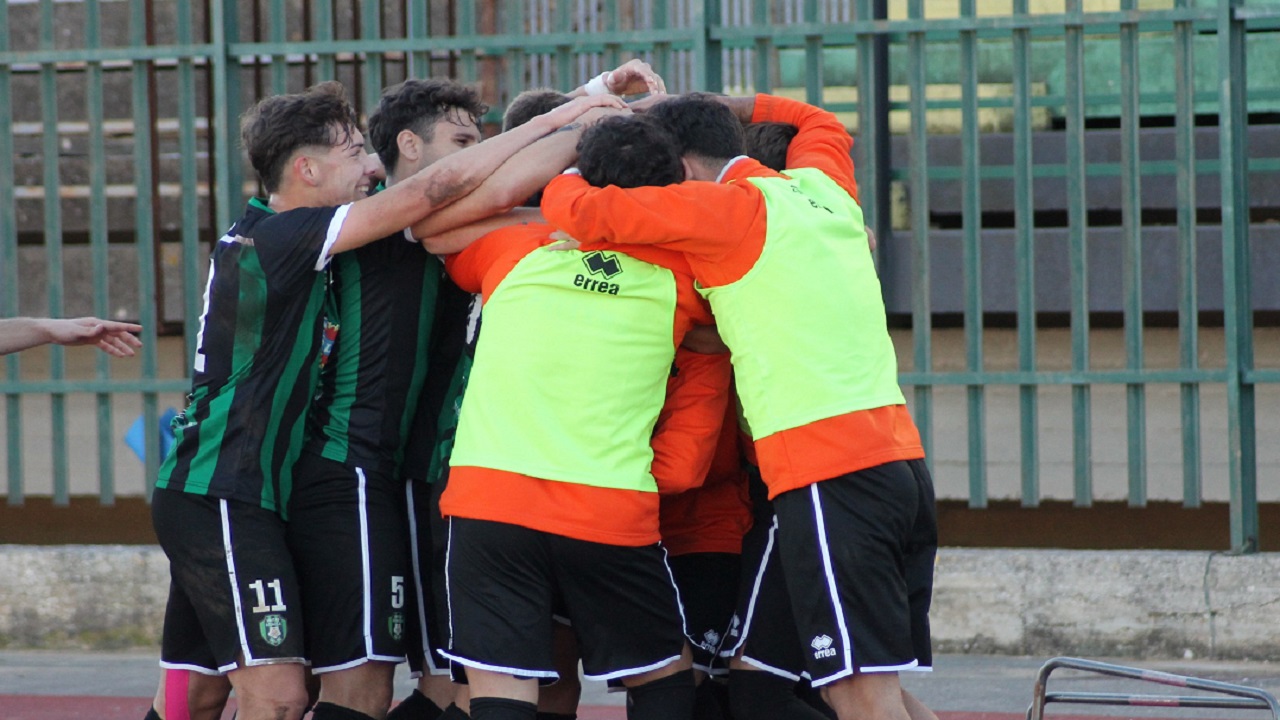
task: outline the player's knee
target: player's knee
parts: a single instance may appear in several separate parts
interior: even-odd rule
[[[761,671],[731,670],[729,682],[729,701],[730,713],[734,720],[826,720],[822,714],[808,705],[795,694],[795,683],[789,679]]]

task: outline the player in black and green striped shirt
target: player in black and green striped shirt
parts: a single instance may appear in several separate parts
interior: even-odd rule
[[[295,569],[287,547],[284,522],[292,486],[292,465],[301,449],[303,422],[314,388],[330,257],[403,230],[471,192],[512,153],[573,119],[590,104],[544,118],[527,132],[507,133],[477,149],[459,153],[371,197],[367,196],[377,165],[366,152],[356,118],[337,83],[328,83],[303,93],[266,98],[245,115],[242,126],[244,144],[269,197],[253,202],[213,251],[197,345],[190,404],[175,422],[176,445],[162,467],[153,501],[153,517],[159,542],[170,559],[172,580],[162,646],[162,667],[210,676],[226,675],[238,695],[240,720],[299,718],[305,708],[303,626]],[[162,691],[152,712],[160,718],[167,703]]]

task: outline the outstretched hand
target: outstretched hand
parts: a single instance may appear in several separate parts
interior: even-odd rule
[[[661,95],[666,93],[665,84],[663,80],[648,63],[637,58],[630,60],[611,71],[604,76],[605,86],[609,92],[615,95],[633,95],[647,92],[653,95]]]
[[[117,357],[129,357],[134,355],[136,349],[142,346],[141,341],[131,333],[142,331],[142,326],[130,323],[112,321],[89,317],[71,319],[49,319],[42,321],[42,325],[51,343],[66,346],[97,345],[102,351]]]

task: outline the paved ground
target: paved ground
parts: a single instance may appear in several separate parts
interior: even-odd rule
[[[0,720],[142,720],[158,676],[153,653],[85,653],[26,651],[0,651]],[[1031,701],[1036,674],[1046,658],[950,655],[938,657],[934,673],[903,675],[906,686],[941,715],[941,720],[1020,720]],[[1145,668],[1251,686],[1280,694],[1280,664],[1189,661],[1140,663]],[[1183,710],[1172,708],[1113,708],[1052,705],[1054,720],[1073,720],[1082,716],[1105,714],[1139,718],[1262,718],[1270,716],[1261,711]],[[1176,692],[1159,685],[1064,672],[1052,675],[1048,689],[1052,692],[1117,692],[1150,694]],[[624,716],[621,694],[607,694],[598,683],[585,683],[581,720],[621,720]],[[413,685],[401,672],[396,696],[406,695]]]

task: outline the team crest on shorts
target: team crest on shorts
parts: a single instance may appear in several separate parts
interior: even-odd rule
[[[404,633],[405,621],[402,613],[397,612],[392,614],[388,619],[388,630],[392,639],[398,641],[402,639]]]
[[[286,638],[287,634],[287,621],[283,616],[275,614],[271,614],[266,616],[260,621],[259,626],[261,636],[270,646],[277,647],[282,645]]]
[[[719,645],[721,637],[715,630],[709,630],[704,633],[702,647],[710,651],[714,651]]]

